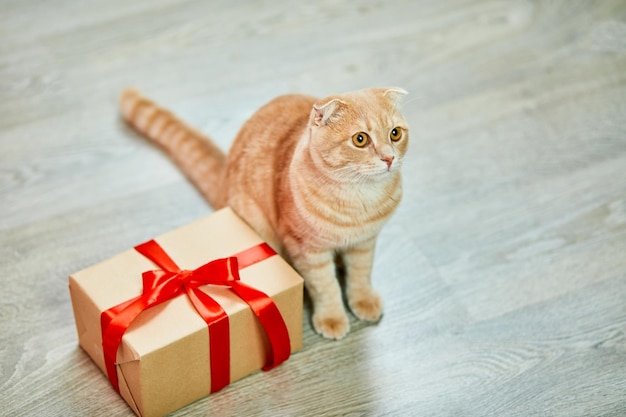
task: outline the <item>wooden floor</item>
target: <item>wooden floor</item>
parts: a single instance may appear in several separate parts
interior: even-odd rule
[[[403,110],[412,128],[411,147],[404,168],[405,195],[401,207],[380,236],[373,280],[385,299],[385,315],[377,326],[352,321],[352,332],[341,342],[326,341],[312,332],[308,305],[303,318],[305,329],[304,349],[271,373],[258,372],[173,414],[177,416],[318,415],[510,416],[625,416],[626,408],[626,1],[330,1],[291,3],[244,1],[0,1],[0,408],[5,416],[128,416],[132,412],[79,347],[67,287],[67,275],[213,211],[162,153],[135,135],[119,119],[116,100],[123,86],[134,85],[228,147],[242,122],[269,98],[292,91],[322,96],[369,86],[397,85],[411,91]]]

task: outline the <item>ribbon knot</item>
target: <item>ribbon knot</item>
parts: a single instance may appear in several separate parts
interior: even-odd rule
[[[147,271],[142,274],[143,294],[104,311],[101,315],[101,324],[104,356],[108,377],[115,389],[119,392],[119,383],[115,364],[118,348],[124,333],[139,314],[146,309],[172,299],[185,293],[195,309],[207,324],[211,343],[210,354],[211,376],[211,393],[220,389],[230,383],[230,332],[228,316],[219,303],[199,288],[205,285],[213,285],[226,286],[247,303],[260,321],[268,336],[271,347],[271,353],[264,370],[271,369],[286,360],[290,354],[290,343],[288,331],[279,310],[269,296],[240,281],[239,270],[276,254],[268,245],[263,244],[255,246],[232,257],[217,259],[207,263],[194,270],[182,270],[167,254],[156,241],[152,240],[135,247],[137,251],[162,269]]]

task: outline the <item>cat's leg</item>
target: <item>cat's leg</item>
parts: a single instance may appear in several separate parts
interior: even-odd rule
[[[349,321],[343,305],[341,289],[336,277],[334,261],[334,255],[333,251],[313,252],[296,251],[295,255],[292,251],[292,262],[304,279],[307,290],[312,300],[314,309],[312,321],[315,330],[323,336],[330,339],[341,339],[346,335],[349,329]]]
[[[353,313],[360,319],[370,321],[377,321],[382,314],[383,309],[382,300],[378,293],[372,288],[371,281],[371,272],[373,264],[376,239],[371,239],[346,249],[342,254],[346,273],[346,293],[349,305]]]

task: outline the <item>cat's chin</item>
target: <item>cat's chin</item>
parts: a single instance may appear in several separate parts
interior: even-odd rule
[[[341,181],[342,183],[347,184],[351,184],[356,186],[384,184],[388,182],[397,175],[393,172],[383,172],[385,173],[371,174],[373,173],[359,175],[348,179],[346,178]]]

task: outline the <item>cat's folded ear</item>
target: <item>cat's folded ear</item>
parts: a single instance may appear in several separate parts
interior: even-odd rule
[[[312,112],[312,124],[320,127],[325,125],[339,116],[341,107],[345,106],[347,104],[342,101],[336,98],[321,104],[314,104]]]
[[[407,90],[397,87],[391,87],[387,88],[380,89],[383,91],[383,96],[387,98],[392,104],[396,106],[400,104],[404,96],[408,94]]]

